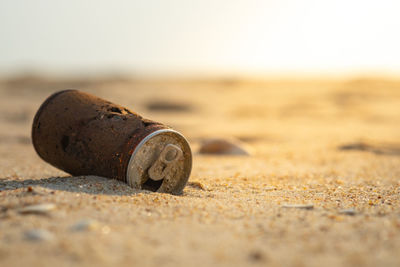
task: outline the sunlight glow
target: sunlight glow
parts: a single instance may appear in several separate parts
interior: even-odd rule
[[[398,32],[400,28],[400,2],[392,0],[328,0],[324,1],[310,0],[283,0],[189,1],[185,0],[111,1],[82,1],[78,0],[66,1],[44,0],[33,1],[23,0],[3,0],[0,4],[0,30],[2,38],[0,46],[0,72],[25,68],[37,68],[49,71],[112,70],[136,71],[146,73],[186,73],[234,72],[247,73],[281,72],[322,73],[353,71],[383,71],[400,72],[400,36]]]

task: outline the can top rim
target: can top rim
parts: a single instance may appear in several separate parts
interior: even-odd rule
[[[147,189],[145,182],[151,180],[148,176],[148,170],[159,155],[162,148],[169,144],[173,144],[179,146],[183,152],[183,156],[179,163],[179,167],[174,173],[157,183],[152,185],[155,187],[150,189],[150,190],[159,192],[177,194],[181,194],[189,178],[192,167],[192,153],[188,141],[183,135],[176,131],[171,129],[161,129],[151,133],[141,140],[134,150],[130,158],[127,169],[126,178],[128,184],[132,187],[138,189]]]

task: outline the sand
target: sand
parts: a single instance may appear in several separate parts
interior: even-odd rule
[[[400,266],[400,81],[392,79],[355,78],[351,79],[278,79],[256,80],[232,79],[141,80],[112,77],[101,79],[58,79],[25,76],[3,79],[0,85],[0,266],[128,266],[258,266]],[[69,88],[80,89],[128,107],[149,118],[166,123],[184,134],[191,143],[195,155],[191,178],[182,196],[134,190],[121,182],[100,177],[73,177],[50,166],[36,155],[30,140],[30,128],[33,117],[41,102],[54,91]],[[211,138],[239,139],[238,144],[250,152],[250,156],[204,155],[197,153],[203,141]],[[43,204],[38,208],[28,208],[35,204]]]

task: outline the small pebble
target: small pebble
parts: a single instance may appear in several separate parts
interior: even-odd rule
[[[103,226],[101,229],[102,234],[106,234],[105,235],[109,234],[111,229],[110,228],[109,226]]]
[[[44,215],[48,213],[50,211],[54,210],[56,206],[54,204],[50,203],[46,203],[44,204],[32,205],[26,206],[18,210],[19,213],[24,214],[37,214]]]
[[[341,214],[352,216],[356,215],[357,212],[353,209],[343,209],[338,212]]]
[[[43,229],[34,229],[24,233],[25,239],[29,240],[30,241],[48,241],[54,239],[54,235],[48,231]]]
[[[70,229],[72,231],[87,231],[97,229],[99,225],[97,221],[89,219],[86,219],[82,220],[73,225]]]
[[[286,208],[292,208],[303,209],[310,210],[314,208],[315,207],[311,204],[286,204],[281,207]]]
[[[193,188],[199,189],[202,190],[207,190],[207,189],[202,183],[195,181],[191,182],[187,182],[189,183],[187,185]]]
[[[249,254],[249,259],[252,261],[256,262],[263,261],[265,258],[263,254],[259,251],[254,251]]]
[[[250,153],[238,142],[229,141],[224,139],[210,139],[205,141],[204,141],[200,148],[199,153],[202,154],[228,155],[250,155]]]

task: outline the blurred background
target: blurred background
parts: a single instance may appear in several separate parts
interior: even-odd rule
[[[311,75],[364,74],[400,74],[400,36],[398,32],[400,21],[398,14],[400,4],[394,0],[375,1],[371,0],[328,0],[324,1],[310,0],[251,0],[217,1],[155,0],[139,1],[73,0],[69,1],[49,0],[30,1],[26,0],[1,0],[0,5],[0,30],[1,34],[0,55],[0,71],[4,75],[32,72],[68,75],[89,75],[109,73],[144,75],[150,76],[171,75],[178,76],[263,75],[282,74]]]
[[[400,53],[399,16],[400,4],[394,0],[373,1],[369,0],[318,0],[275,0],[195,1],[179,0],[113,1],[1,0],[0,5],[0,83],[2,102],[0,110],[3,127],[3,140],[10,140],[17,134],[28,144],[31,119],[42,101],[54,91],[73,88],[90,92],[126,106],[147,117],[166,123],[188,135],[192,142],[208,137],[225,136],[255,143],[260,153],[265,153],[262,143],[271,148],[271,142],[305,144],[321,137],[338,145],[373,140],[392,142],[399,137],[400,113]]]

